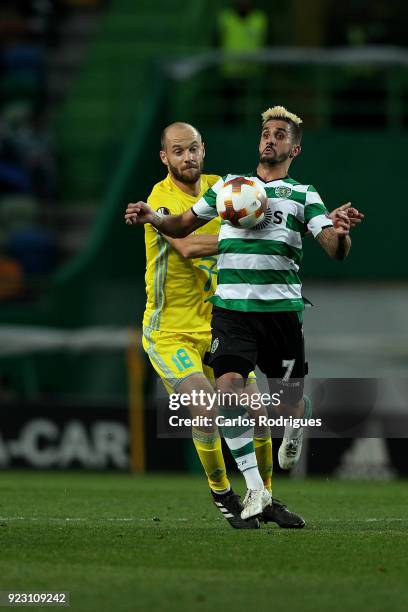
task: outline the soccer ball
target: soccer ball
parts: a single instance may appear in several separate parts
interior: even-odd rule
[[[216,206],[219,216],[226,222],[234,227],[249,229],[253,227],[262,221],[264,217],[261,200],[262,196],[267,197],[264,189],[254,181],[243,177],[238,177],[224,183],[217,195],[216,202]]]

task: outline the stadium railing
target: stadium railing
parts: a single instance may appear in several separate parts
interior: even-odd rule
[[[62,406],[80,407],[83,413],[96,419],[105,413],[108,406],[112,415],[121,412],[127,406],[127,420],[129,431],[130,455],[130,468],[137,473],[145,470],[145,361],[142,355],[141,338],[140,333],[131,328],[95,327],[70,330],[40,327],[18,326],[0,326],[0,400],[4,408],[0,425],[0,431],[6,429],[6,422],[13,407],[23,415],[40,417],[44,409],[49,414],[51,404],[57,419]],[[33,415],[26,407],[34,405]]]

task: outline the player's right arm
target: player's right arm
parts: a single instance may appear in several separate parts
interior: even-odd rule
[[[129,203],[125,213],[125,221],[127,225],[144,224],[149,223],[162,233],[174,238],[183,238],[209,221],[200,219],[190,209],[179,215],[165,215],[159,211],[156,211],[143,201],[133,203]]]
[[[154,210],[146,203],[142,201],[135,203],[129,203],[125,213],[125,220],[127,224],[143,224],[150,223],[163,234],[175,238],[184,238],[197,229],[205,224],[218,215],[216,207],[216,196],[218,191],[223,185],[225,177],[219,179],[191,208],[179,215],[165,215],[158,210]]]

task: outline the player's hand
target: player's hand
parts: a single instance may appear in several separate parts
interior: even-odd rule
[[[333,223],[335,218],[337,218],[338,213],[345,212],[350,220],[350,229],[355,228],[364,218],[364,214],[357,209],[351,206],[351,201],[337,208],[332,211],[329,216],[333,219]]]
[[[152,223],[154,216],[154,212],[149,205],[142,201],[137,202],[128,204],[124,216],[126,224],[130,225],[135,224],[141,224]]]
[[[332,219],[334,228],[338,236],[345,236],[349,235],[351,224],[350,220],[346,212],[343,210],[336,209],[336,214]]]

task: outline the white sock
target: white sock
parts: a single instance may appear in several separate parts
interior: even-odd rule
[[[233,438],[225,438],[227,444],[234,458],[239,469],[243,475],[248,489],[263,489],[264,487],[263,481],[260,475],[257,463],[256,455],[253,442],[253,429],[245,431],[245,436],[240,436]]]

